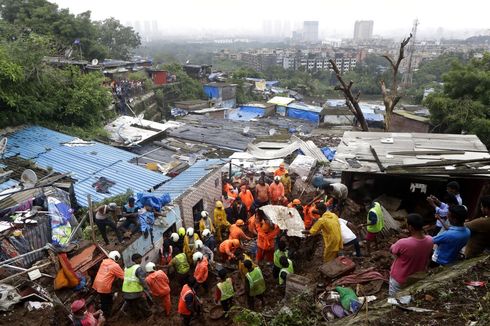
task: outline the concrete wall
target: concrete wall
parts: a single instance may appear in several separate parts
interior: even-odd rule
[[[220,169],[216,169],[215,171],[211,172],[208,176],[195,186],[191,187],[189,191],[182,195],[179,204],[184,227],[194,227],[192,209],[202,198],[205,210],[211,213],[214,209],[215,201],[221,197],[222,191],[221,174]]]

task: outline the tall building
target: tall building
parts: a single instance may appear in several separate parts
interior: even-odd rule
[[[354,31],[354,37],[353,37],[355,41],[360,40],[367,40],[372,38],[374,21],[370,20],[368,21],[357,21],[355,22]]]
[[[303,39],[305,42],[309,42],[314,43],[318,41],[319,29],[319,22],[317,21],[304,21],[303,24]]]

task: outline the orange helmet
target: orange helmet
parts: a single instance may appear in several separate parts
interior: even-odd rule
[[[293,205],[301,205],[301,201],[298,199],[294,199],[292,202]]]
[[[238,219],[235,224],[238,226],[243,226],[245,224],[243,220],[242,219]]]

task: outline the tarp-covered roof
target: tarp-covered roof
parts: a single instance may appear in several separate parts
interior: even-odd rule
[[[294,98],[284,97],[279,96],[275,96],[266,103],[268,103],[277,105],[282,106],[286,106],[291,103],[295,100]]]
[[[71,136],[37,126],[24,128],[8,136],[8,143],[5,157],[21,156],[21,158],[34,161],[40,167],[46,169],[50,168],[59,173],[71,173],[72,178],[76,181],[74,186],[78,203],[83,206],[87,206],[87,195],[91,193],[93,202],[101,201],[105,198],[124,193],[128,189],[138,192],[146,192],[171,178],[128,162],[138,155],[97,142],[85,142]],[[101,176],[116,183],[108,189],[109,193],[98,192],[92,186]]]

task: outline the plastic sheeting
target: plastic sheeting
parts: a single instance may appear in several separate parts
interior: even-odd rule
[[[220,97],[219,90],[219,88],[218,87],[214,87],[209,85],[204,85],[203,90],[207,97],[213,99],[211,98],[215,98],[215,99]]]
[[[286,230],[287,236],[292,236],[304,238],[305,236],[302,232],[304,229],[304,223],[300,216],[298,212],[295,208],[290,208],[282,206],[274,205],[267,205],[260,208],[265,214],[273,223],[278,225],[281,230]]]
[[[322,150],[322,151],[329,161],[332,161],[334,159],[336,152],[336,150],[335,149],[331,149],[328,147],[324,147],[320,149]]]
[[[142,208],[146,205],[148,205],[155,209],[155,210],[160,211],[162,207],[170,203],[171,202],[171,198],[169,194],[168,193],[164,193],[159,197],[154,196],[154,194],[137,193],[136,196],[136,205],[138,208]]]
[[[288,108],[287,113],[287,117],[298,119],[310,121],[317,123],[321,122],[320,121],[320,115],[316,113],[296,109]]]
[[[48,208],[49,214],[51,218],[52,236],[52,242],[55,244],[63,245],[67,244],[69,239],[71,235],[71,228],[70,221],[73,215],[73,211],[70,206],[69,201],[68,203],[64,201],[54,197],[48,197],[47,200],[48,204]]]

